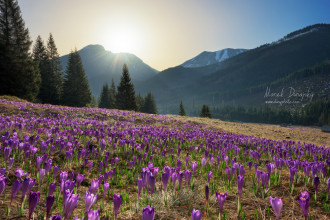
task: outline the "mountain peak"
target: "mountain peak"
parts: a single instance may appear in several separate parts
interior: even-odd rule
[[[238,49],[227,48],[213,52],[205,51],[201,53],[195,57],[185,62],[180,66],[182,66],[186,68],[195,68],[209,65],[222,62],[223,61],[239,54],[246,51],[246,49]]]
[[[92,44],[88,45],[81,49],[81,51],[89,50],[104,51],[105,51],[105,49],[102,45],[96,44]]]

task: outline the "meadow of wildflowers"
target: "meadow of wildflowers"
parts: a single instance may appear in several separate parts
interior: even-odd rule
[[[133,112],[90,108],[74,108],[0,100],[0,219],[166,219],[320,219],[329,219],[330,213],[329,191],[330,185],[330,148],[292,141],[266,139],[227,132],[204,125],[183,122],[167,116],[142,114]]]

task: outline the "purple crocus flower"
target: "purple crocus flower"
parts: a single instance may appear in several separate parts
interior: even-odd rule
[[[11,148],[9,147],[5,147],[4,150],[4,160],[6,163],[9,158],[11,152]]]
[[[22,185],[22,181],[18,179],[16,179],[13,184],[12,186],[11,199],[10,206],[14,198],[18,192]]]
[[[39,184],[41,184],[43,179],[45,175],[45,169],[40,169],[39,176]]]
[[[207,178],[209,184],[210,180],[210,179],[212,175],[212,171],[208,171],[207,174]]]
[[[315,190],[315,196],[317,192],[318,191],[318,187],[320,183],[319,177],[317,176],[316,175],[313,179]]]
[[[99,187],[99,181],[97,180],[92,180],[91,185],[89,188],[89,191],[93,194],[95,194]]]
[[[50,182],[48,194],[49,196],[53,195],[54,192],[56,188],[56,182],[52,182],[51,184]]]
[[[268,173],[262,172],[261,175],[261,180],[263,188],[263,189],[267,188],[267,184],[268,184],[270,178],[270,174]]]
[[[6,177],[0,174],[0,196],[2,194],[5,189],[7,180]]]
[[[143,207],[142,216],[142,220],[154,220],[155,215],[154,208],[155,207],[150,207],[149,205],[147,206],[144,208]]]
[[[239,201],[241,200],[241,195],[244,183],[244,177],[240,175],[237,177],[237,185],[238,189]]]
[[[85,212],[87,212],[92,206],[96,201],[97,199],[97,194],[95,195],[89,192],[86,192],[85,195]]]
[[[25,178],[22,184],[22,202],[23,202],[25,195],[29,195],[31,190],[35,183],[35,179]]]
[[[6,169],[4,168],[0,168],[0,174],[4,176],[6,171]]]
[[[282,207],[283,204],[281,199],[276,198],[272,198],[270,195],[269,200],[270,198],[270,203],[275,213],[276,217],[277,220],[281,219],[280,218],[280,214]]]
[[[252,167],[252,162],[250,161],[248,162],[249,170],[250,172]]]
[[[185,178],[185,183],[186,185],[190,185],[191,175],[192,175],[190,170],[185,170],[184,174]]]
[[[207,184],[205,187],[205,192],[206,202],[208,202],[209,196],[209,188]]]
[[[193,209],[191,216],[191,220],[201,220],[201,214],[199,210],[197,210]]]
[[[182,180],[183,182],[183,177],[184,175],[182,171],[181,170],[178,174],[179,190],[180,188],[181,190]]]
[[[47,197],[46,200],[46,217],[48,220],[50,213],[51,209],[53,205],[55,198],[55,197],[51,195]]]
[[[169,178],[169,174],[170,176],[169,172],[164,172],[162,173],[162,177],[163,189],[165,193],[166,191],[166,189],[168,184]]]
[[[218,203],[220,211],[220,215],[222,215],[223,208],[225,201],[227,197],[227,193],[216,192],[216,196]]]
[[[240,165],[239,168],[239,175],[244,176],[245,172],[244,165]]]
[[[297,169],[294,167],[290,167],[289,170],[290,178],[290,182],[292,186],[294,178],[294,177],[296,173]]]
[[[203,170],[206,164],[206,159],[204,158],[202,158],[202,166]]]
[[[54,178],[53,176],[54,180],[55,180],[57,176],[59,171],[59,167],[58,166],[54,166],[53,169]]]
[[[60,181],[63,182],[61,181],[65,182],[68,178],[68,172],[66,171],[61,171],[60,174]]]
[[[63,207],[64,219],[69,219],[72,214],[72,213],[76,207],[78,202],[79,197],[78,193],[77,195],[69,191],[71,190],[66,190],[63,197],[64,202],[62,203],[64,204]]]
[[[225,167],[225,169],[227,176],[228,180],[231,181],[232,177],[231,171],[231,167],[229,166],[230,167]]]
[[[55,215],[51,217],[50,220],[62,220],[62,217],[59,215]]]
[[[143,183],[142,179],[138,179],[137,185],[138,187],[138,199],[140,196],[143,185]]]
[[[306,220],[307,220],[308,214],[309,204],[310,196],[308,192],[308,191],[304,190],[306,191],[301,191],[299,195],[298,194],[299,203],[303,212],[305,219]]]
[[[36,169],[39,170],[43,160],[43,158],[39,156],[37,156],[36,161]]]
[[[93,211],[92,209],[90,210],[89,211],[87,215],[88,216],[88,220],[100,220],[100,210]]]
[[[85,175],[79,174],[78,173],[76,177],[77,185],[77,189],[78,189],[84,179]]]
[[[120,195],[114,194],[113,197],[114,210],[115,214],[115,218],[116,220],[117,216],[122,200],[122,196]]]
[[[25,176],[29,173],[27,172],[26,172],[23,170],[19,168],[18,167],[15,171],[15,176],[20,179],[23,179],[21,178]]]
[[[330,177],[327,181],[327,193],[329,193],[330,187]],[[0,192],[0,194],[1,194],[1,193]]]
[[[106,181],[103,185],[103,199],[104,201],[106,197],[106,193],[107,194],[110,187],[110,184],[107,182]]]
[[[9,158],[8,166],[8,170],[12,170],[11,169],[15,160],[14,158]]]
[[[156,182],[155,178],[151,172],[150,175],[148,179],[148,183],[151,195],[152,197],[153,193],[155,186],[155,182]]]
[[[195,174],[195,172],[197,168],[197,162],[191,162],[191,168],[193,172],[193,177]]]
[[[75,181],[67,180],[67,182],[66,180],[64,184],[62,180],[61,184],[62,186],[62,191],[65,192],[66,190],[70,190],[72,192],[74,189],[75,185]]]
[[[36,207],[40,197],[40,193],[38,192],[30,192],[29,197],[29,219],[31,219],[31,216],[34,211]]]

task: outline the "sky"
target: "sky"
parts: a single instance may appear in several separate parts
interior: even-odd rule
[[[90,44],[101,44],[108,50],[115,53],[122,52],[133,53],[153,68],[160,70],[179,65],[204,51],[214,51],[226,48],[240,48],[251,49],[266,43],[270,43],[279,39],[291,32],[316,23],[330,23],[330,1],[326,0],[92,0],[18,0],[24,21],[30,32],[31,39],[35,40],[39,34],[46,43],[50,33],[52,33],[59,52],[61,56],[67,54],[75,48],[80,49]]]

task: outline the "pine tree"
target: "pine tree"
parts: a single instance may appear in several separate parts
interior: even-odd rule
[[[124,64],[123,67],[122,77],[121,78],[120,83],[117,88],[116,103],[116,107],[121,110],[131,110],[136,111],[138,110],[136,100],[134,86],[131,81],[131,80],[128,69],[126,64]]]
[[[71,106],[84,107],[91,103],[91,93],[88,82],[82,63],[81,58],[76,49],[75,51],[69,54],[68,64],[66,70],[66,75],[64,83],[62,100],[65,105]]]
[[[144,108],[143,110],[144,106],[144,102],[145,100],[140,94],[140,92],[136,97],[137,107],[139,112],[144,112]]]
[[[62,67],[58,51],[57,50],[54,39],[51,33],[50,32],[49,38],[47,44],[47,52],[49,60],[49,74],[50,78],[49,85],[49,103],[54,104],[60,104],[61,95],[62,95],[64,79],[64,75],[62,69]]]
[[[184,108],[182,100],[180,103],[179,110],[179,115],[182,116],[186,116],[186,114]]]
[[[98,107],[101,108],[108,108],[108,109],[110,108],[109,97],[109,88],[107,83],[106,82],[103,86],[100,97],[100,101]]]
[[[150,91],[146,96],[144,100],[144,104],[142,110],[142,112],[152,114],[157,114],[157,110],[156,103],[154,97]]]
[[[206,117],[211,118],[211,115],[208,105],[203,105],[200,113],[200,117]]]
[[[49,82],[50,78],[49,73],[49,68],[48,55],[43,41],[39,35],[36,40],[33,49],[33,58],[36,64],[38,65],[41,77],[41,83],[38,96],[39,101],[43,103],[51,103],[48,101],[50,88],[49,87]]]
[[[25,26],[17,0],[0,0],[0,78],[0,94],[14,95],[24,99],[27,99],[31,101],[35,100],[38,94],[41,80],[38,66],[34,62],[29,51],[32,42],[31,42],[28,29]]]
[[[108,94],[109,100],[109,104],[111,109],[115,109],[116,107],[116,89],[115,84],[113,78],[112,80],[111,87],[109,89],[109,96]]]

